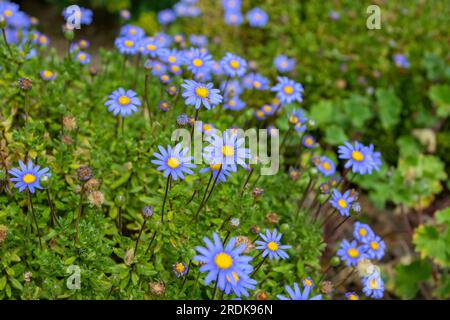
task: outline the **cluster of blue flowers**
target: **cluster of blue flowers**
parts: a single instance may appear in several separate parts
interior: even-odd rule
[[[241,25],[244,21],[244,17],[242,13],[242,0],[222,0],[222,5],[224,12],[224,18],[227,25],[233,26],[237,26]],[[263,9],[256,7],[247,12],[246,17],[248,22],[251,27],[256,28],[262,28],[266,26],[268,22],[269,18],[267,13]]]

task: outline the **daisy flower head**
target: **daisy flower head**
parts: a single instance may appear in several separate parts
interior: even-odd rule
[[[167,25],[174,22],[176,19],[176,17],[174,11],[170,9],[163,9],[165,10],[161,10],[157,15],[157,18],[158,22],[162,25]]]
[[[336,171],[336,168],[334,162],[330,159],[327,157],[323,156],[318,158],[318,162],[316,165],[317,169],[325,176],[329,176],[333,175]]]
[[[128,55],[136,55],[139,51],[140,47],[139,44],[139,40],[133,38],[121,36],[121,37],[116,38],[115,42],[115,46],[121,54]]]
[[[182,262],[178,262],[174,264],[173,264],[172,268],[174,273],[177,278],[181,277],[187,274],[188,270],[186,263]]]
[[[125,9],[121,10],[120,10],[119,14],[121,19],[126,20],[124,21],[130,20],[131,16],[131,12],[129,10]]]
[[[216,164],[219,163],[225,166],[235,173],[237,170],[237,165],[247,169],[246,159],[251,159],[249,148],[245,148],[245,138],[229,129],[227,129],[222,136],[215,134],[206,137],[206,141],[210,144],[204,148],[204,155],[208,163],[212,162]]]
[[[68,7],[63,10],[62,14],[65,20],[68,21],[78,21],[83,25],[90,25],[92,22],[93,18],[93,14],[92,10],[86,8],[80,7],[78,8],[81,10],[77,10],[69,9],[72,7]]]
[[[138,40],[144,37],[145,35],[145,33],[143,29],[137,26],[131,25],[126,25],[120,28],[120,37],[123,37],[131,39]]]
[[[372,259],[381,260],[384,255],[385,251],[385,244],[383,240],[378,236],[374,236],[370,239],[369,239],[363,247],[368,258]]]
[[[242,0],[222,0],[222,6],[225,12],[226,11],[240,11],[241,9],[242,4]]]
[[[79,42],[78,40],[78,44],[79,48],[84,49],[86,49],[90,47],[90,42],[88,40],[82,39]]]
[[[264,121],[266,119],[266,115],[264,111],[262,109],[258,109],[254,111],[254,116],[256,120],[260,121]]]
[[[358,142],[355,142],[354,145],[350,144],[349,142],[345,142],[345,144],[338,147],[338,154],[339,159],[347,160],[344,166],[346,169],[351,168],[353,173],[358,173],[363,175],[368,173],[370,169],[372,172],[372,162],[368,156],[368,150],[365,146]]]
[[[277,77],[278,83],[273,87],[272,87],[271,91],[276,92],[276,95],[279,100],[281,104],[289,104],[296,101],[298,102],[302,102],[302,94],[304,90],[302,85],[286,77]]]
[[[137,95],[137,93],[132,90],[124,90],[123,88],[119,88],[113,92],[109,97],[109,101],[106,101],[104,105],[108,107],[108,111],[113,113],[114,116],[120,114],[121,117],[130,116],[134,113],[138,111],[138,106],[142,105]]]
[[[223,106],[223,108],[228,110],[237,111],[244,109],[246,105],[247,104],[243,101],[237,96],[233,96],[229,98],[228,98],[226,102]]]
[[[140,53],[145,56],[150,56],[151,58],[155,58],[159,56],[160,47],[159,43],[152,38],[144,38],[140,40],[138,45]]]
[[[393,60],[396,66],[400,68],[406,69],[409,68],[410,64],[406,56],[402,54],[396,54],[393,56]]]
[[[180,65],[183,62],[182,53],[176,49],[174,49],[162,48],[159,52],[159,60],[167,64],[176,64]]]
[[[158,104],[158,109],[163,112],[165,112],[169,111],[170,107],[170,104],[166,101],[160,101]]]
[[[193,74],[197,74],[203,72],[205,72],[205,70],[210,70],[213,62],[212,60],[212,56],[209,54],[207,50],[201,50],[197,48],[191,48],[186,56],[186,62],[188,71],[189,69]]]
[[[251,90],[256,90],[260,91],[265,90],[269,88],[269,80],[265,77],[261,75],[258,73],[250,73],[244,77],[242,82],[244,87]]]
[[[41,45],[39,46],[43,46],[45,47],[49,45],[50,41],[50,40],[47,36],[43,34],[39,34],[38,38],[37,39],[37,44]]]
[[[162,146],[158,146],[158,148],[160,153],[155,152],[153,155],[156,159],[150,161],[154,164],[158,166],[157,171],[163,171],[164,178],[170,175],[173,180],[184,179],[185,174],[195,174],[191,169],[197,167],[192,162],[193,157],[189,155],[189,148],[182,149],[182,144],[177,144],[173,149],[169,144],[165,150]]]
[[[302,138],[302,143],[306,148],[310,149],[314,148],[316,142],[313,136],[309,135],[307,135]]]
[[[224,94],[225,97],[234,96],[239,96],[243,91],[243,90],[242,86],[238,80],[232,80],[228,81],[228,83],[225,81],[221,83],[220,88]]]
[[[75,60],[79,62],[80,64],[85,65],[90,63],[90,54],[87,53],[83,51],[79,51],[75,56]]]
[[[242,24],[244,20],[244,18],[241,12],[237,11],[226,11],[224,16],[225,22],[227,25],[234,26],[238,26]]]
[[[169,64],[168,68],[170,73],[171,73],[175,75],[180,75],[182,72],[183,71],[180,65],[176,64]]]
[[[220,62],[223,69],[226,75],[230,77],[241,77],[245,74],[247,67],[247,62],[242,58],[231,53],[227,53],[221,60]]]
[[[254,269],[249,263],[253,257],[241,255],[246,248],[246,244],[242,244],[236,247],[236,238],[232,237],[225,246],[219,237],[216,233],[213,233],[213,241],[206,237],[202,238],[206,245],[206,247],[197,246],[196,250],[199,254],[194,257],[193,259],[202,263],[202,265],[199,270],[202,273],[208,273],[204,280],[205,285],[207,285],[213,281],[217,281],[217,286],[222,292],[229,283],[234,286],[238,285],[239,279],[243,279]]]
[[[264,104],[261,108],[262,112],[267,116],[270,116],[274,114],[276,110],[276,106],[270,105],[272,104]]]
[[[254,290],[256,286],[257,282],[256,280],[249,278],[251,277],[247,274],[243,274],[240,278],[236,273],[233,274],[234,280],[234,285],[233,282],[229,279],[225,279],[227,280],[225,286],[224,290],[223,288],[224,293],[228,294],[233,293],[239,298],[242,296],[249,297],[248,289],[249,290]]]
[[[42,189],[40,184],[40,180],[43,175],[51,176],[48,168],[40,169],[40,165],[34,166],[30,159],[26,165],[19,159],[19,168],[14,168],[8,171],[13,177],[9,180],[14,183],[14,187],[19,189],[19,193],[23,191],[27,188],[30,193],[34,193],[36,189]]]
[[[226,166],[219,163],[215,163],[213,159],[211,159],[211,161],[207,167],[200,169],[199,173],[202,173],[211,172],[213,176],[214,181],[221,182],[226,182],[227,178],[231,176],[231,170]]]
[[[345,292],[345,296],[347,300],[360,300],[359,296],[354,292],[347,292],[346,294]]]
[[[375,236],[374,232],[372,230],[369,225],[361,223],[358,220],[354,225],[353,235],[355,239],[357,239],[359,242],[366,243]]]
[[[0,2],[0,16],[3,16],[6,21],[6,22],[9,26],[11,20],[15,17],[15,15],[19,13],[19,5],[15,4],[16,3],[5,2],[1,1],[3,2]]]
[[[246,16],[250,26],[253,27],[257,28],[261,28],[267,25],[268,21],[268,14],[263,10],[257,7],[256,7],[248,11]]]
[[[276,69],[281,73],[285,73],[289,72],[293,70],[295,66],[295,59],[291,59],[284,55],[280,55],[276,57],[273,62],[275,66]]]
[[[204,35],[198,35],[192,34],[191,36],[190,34],[189,40],[192,46],[195,46],[200,48],[205,47],[208,45],[208,38]]]
[[[155,34],[154,39],[158,42],[161,47],[168,47],[172,44],[173,40],[171,36],[163,32],[158,32],[160,33]]]
[[[40,72],[40,74],[41,78],[45,81],[49,81],[53,80],[56,76],[56,75],[57,74],[52,71],[48,70],[44,70]]]
[[[306,122],[307,120],[307,119],[304,115],[304,113],[302,109],[295,109],[291,111],[291,112],[288,116],[288,120],[289,124],[294,125],[294,126],[300,123],[301,124]]]
[[[171,80],[171,79],[170,75],[166,74],[162,74],[159,78],[160,82],[163,84],[168,84]]]
[[[332,196],[330,200],[330,203],[333,208],[337,209],[340,215],[343,216],[349,216],[352,202],[356,199],[352,196],[350,190],[348,190],[343,194],[339,191],[335,189],[334,189],[332,193]]]
[[[272,125],[267,128],[268,132],[268,134],[272,137],[280,136],[279,135],[279,130],[275,127]]]
[[[292,247],[288,245],[281,245],[280,242],[283,233],[278,233],[275,228],[272,233],[266,229],[266,234],[260,233],[259,235],[264,241],[255,241],[256,249],[263,250],[262,257],[268,256],[270,260],[274,259],[278,260],[279,258],[286,259],[290,256],[284,251]]]
[[[322,296],[321,294],[314,296],[310,298],[309,296],[311,292],[312,286],[303,284],[303,292],[299,289],[298,283],[294,283],[293,288],[287,285],[285,287],[286,292],[289,294],[289,298],[282,295],[277,295],[278,300],[322,300]]]
[[[215,133],[217,131],[212,123],[207,123],[197,122],[197,124],[196,126],[199,132],[201,132],[204,134],[210,135]]]
[[[211,66],[211,73],[215,75],[222,75],[224,72],[220,63],[221,62],[216,61],[212,61]]]
[[[152,75],[157,76],[159,77],[167,72],[167,66],[164,64],[156,60],[153,60],[150,62],[151,66],[151,71]]]
[[[374,272],[373,274],[365,278],[363,278],[363,288],[362,290],[365,295],[369,297],[374,297],[372,298],[378,299],[382,298],[384,293],[384,282],[379,273],[378,272]]]
[[[362,247],[357,244],[356,239],[351,242],[347,241],[349,240],[344,239],[341,244],[340,247],[337,252],[337,256],[343,261],[344,261],[347,266],[357,266],[358,262],[362,259],[367,257],[366,256]]]
[[[381,157],[381,153],[379,152],[374,151],[374,147],[372,143],[367,147],[365,147],[366,156],[370,165],[368,169],[368,174],[371,174],[373,169],[374,170],[378,172],[379,172],[380,168],[382,164]]]
[[[193,106],[198,109],[203,105],[208,110],[221,103],[223,98],[220,94],[220,90],[213,88],[213,84],[209,83],[205,84],[197,82],[193,80],[185,80],[182,86],[184,89],[182,95],[185,99],[186,104]]]

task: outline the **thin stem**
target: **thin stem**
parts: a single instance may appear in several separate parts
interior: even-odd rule
[[[82,215],[83,209],[84,191],[84,185],[83,185],[81,190],[80,193],[79,207],[78,211],[78,215],[76,221],[76,240],[78,243],[79,237],[79,223]]]
[[[183,289],[189,274],[191,267],[192,263],[192,259],[190,259],[187,267],[187,272],[184,276],[184,277],[181,288],[180,288],[179,292],[182,292]]]
[[[145,252],[145,255],[147,255],[155,238],[157,234],[157,231],[154,231],[154,232],[147,248]]]
[[[122,208],[120,205],[118,208],[118,220],[119,230],[119,234],[122,235]]]
[[[144,101],[145,101],[149,116],[150,127],[152,124],[152,117],[149,100],[148,99],[148,88],[149,74],[146,73],[145,75],[144,86]]]
[[[125,120],[125,117],[122,117],[121,122],[121,133],[123,137],[124,135]]]
[[[38,237],[39,241],[39,246],[41,250],[42,248],[42,243],[40,231],[39,229],[37,220],[36,216],[32,199],[32,196],[30,192],[28,192],[28,196],[29,204],[30,210],[31,208],[33,218],[37,232]]]
[[[138,236],[136,240],[133,256],[136,256],[139,243],[142,233],[145,227],[147,221],[147,217],[144,217],[144,221],[139,232]]]
[[[310,177],[307,187],[305,190],[305,191],[300,201],[299,206],[299,211],[300,211],[303,205],[305,200],[306,200],[307,194],[308,194],[312,184],[313,180],[313,179],[314,178]]]
[[[229,237],[231,233],[232,232],[228,230],[226,235],[223,241],[224,246]]]
[[[254,169],[252,168],[247,176],[247,177],[243,185],[240,193],[240,197],[242,197],[246,187],[254,171]]]
[[[214,287],[212,295],[211,300],[214,300],[215,298],[216,293],[217,289],[219,275],[217,275],[217,276]]]
[[[351,218],[351,216],[347,216],[344,220],[339,223],[331,232],[331,234],[335,234],[333,233],[336,232],[347,220]]]
[[[355,270],[356,269],[352,269],[351,273],[350,271],[349,274],[340,282],[335,287],[336,289],[340,287],[342,285],[354,274]]]
[[[210,191],[206,199],[203,204],[203,208],[205,206],[212,194],[217,184],[217,181],[220,175],[222,168],[222,166],[221,166],[217,173]]]
[[[6,45],[11,56],[13,56],[13,53],[9,44],[7,40],[5,29],[6,28],[2,28],[2,33],[4,41]]]
[[[280,147],[280,151],[282,151],[289,135],[292,129],[292,126],[290,126],[288,130],[289,131],[286,131],[281,144]]]
[[[193,135],[194,131],[196,124],[196,123],[198,119],[200,108],[198,109],[196,109],[195,118],[194,122],[192,126],[191,133],[191,138]]]
[[[60,226],[59,221],[58,221],[56,213],[53,202],[52,202],[49,190],[47,189],[46,188],[46,192],[49,208],[50,206],[50,210],[52,219],[52,224],[54,224],[56,222],[57,225]]]
[[[251,277],[253,277],[258,270],[260,269],[263,264],[267,259],[268,256],[265,256],[261,262],[255,267],[255,269],[250,276]]]
[[[322,228],[334,214],[336,211],[336,209],[334,209],[326,218],[321,224],[320,227]]]
[[[161,213],[161,223],[163,223],[164,217],[164,210],[167,197],[169,188],[169,186],[171,179],[171,175],[169,175],[167,179],[166,187],[165,192],[162,208]]]

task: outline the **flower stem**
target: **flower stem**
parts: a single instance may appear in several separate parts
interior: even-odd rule
[[[212,295],[211,300],[214,300],[215,298],[216,293],[218,284],[218,280],[219,276],[217,274],[217,276],[214,287]]]
[[[247,177],[243,185],[240,193],[240,197],[242,197],[246,187],[247,187],[249,181],[253,173],[254,169],[252,168],[247,176]]]
[[[191,138],[192,138],[194,131],[197,120],[198,120],[200,108],[198,109],[196,109],[195,117],[194,120],[195,118],[193,125],[192,124],[191,134]]]
[[[122,208],[120,205],[118,208],[118,220],[119,234],[122,235]]]
[[[135,246],[133,254],[134,258],[136,256],[139,243],[142,233],[145,227],[147,221],[147,217],[144,217],[144,221],[140,229],[138,236],[136,240]]]
[[[166,187],[165,192],[164,198],[162,206],[161,215],[161,223],[165,222],[164,221],[164,210],[167,197],[169,188],[169,186],[171,179],[171,175],[169,175],[167,179]]]
[[[49,204],[52,220],[52,224],[55,224],[55,221],[57,225],[60,226],[59,221],[58,221],[56,213],[53,202],[52,202],[49,190],[47,188],[46,193],[48,202],[48,206]]]
[[[195,218],[196,220],[199,214],[206,204],[211,196],[214,190],[216,185],[217,185],[217,181],[220,175],[222,168],[222,166],[221,166],[217,173],[216,177],[214,178],[214,182],[205,200],[201,204],[195,216]],[[212,170],[211,172],[213,172]],[[206,195],[206,192],[205,193]]]
[[[351,218],[350,214],[349,216],[348,216],[335,227],[331,232],[331,234],[334,234],[347,220]]]
[[[78,211],[78,215],[76,219],[76,240],[78,243],[79,237],[79,224],[83,211],[83,210],[84,190],[85,192],[84,185],[83,185],[81,190],[80,193],[79,207]]]
[[[147,255],[155,238],[157,234],[157,231],[154,231],[154,232],[148,246],[146,250],[145,255]]]
[[[254,276],[256,272],[260,269],[263,264],[267,259],[268,256],[265,256],[261,262],[255,267],[255,270],[251,273],[250,277]]]
[[[6,45],[11,56],[13,56],[13,53],[9,44],[7,40],[6,35],[5,28],[2,28],[2,33],[4,41]]]
[[[149,74],[146,73],[145,75],[144,86],[144,101],[146,105],[148,111],[150,126],[151,128],[152,122],[152,117],[149,100],[148,99],[148,90]]]
[[[42,242],[40,232],[38,225],[37,219],[36,216],[32,199],[32,196],[30,192],[28,192],[29,207],[30,207],[35,225],[39,241],[39,246],[41,250],[42,248]]]
[[[334,209],[325,219],[321,224],[320,227],[322,228],[334,214],[336,211],[336,209]]]

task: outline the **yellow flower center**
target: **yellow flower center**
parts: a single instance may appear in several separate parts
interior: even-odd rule
[[[347,252],[349,256],[349,257],[353,258],[357,258],[359,255],[359,254],[358,250],[354,248],[350,248],[350,250],[349,248]]]
[[[277,243],[273,241],[272,241],[267,244],[267,248],[272,251],[274,251],[278,250],[278,246],[279,247]]]
[[[172,65],[171,68],[172,71],[176,73],[177,72],[180,70],[178,66],[176,65]]]
[[[238,61],[236,60],[231,60],[229,64],[231,68],[236,69],[240,67],[238,66],[240,66]]]
[[[86,59],[86,55],[84,54],[80,54],[79,53],[78,58],[80,61],[84,61]]]
[[[370,244],[370,246],[373,250],[377,250],[379,249],[379,245],[378,242],[374,241],[373,240]]]
[[[183,273],[185,270],[185,268],[183,264],[182,263],[178,263],[177,265],[176,263],[175,270],[178,273]]]
[[[364,155],[361,152],[357,151],[353,151],[351,155],[353,160],[358,161],[362,161],[364,159]]]
[[[226,157],[230,157],[234,156],[234,148],[230,146],[226,145],[222,147],[222,154]]]
[[[46,44],[47,42],[47,38],[43,36],[39,37],[39,42],[42,44]]]
[[[23,182],[27,184],[29,184],[33,183],[36,179],[36,177],[32,174],[28,173],[23,176]]]
[[[220,269],[224,270],[230,268],[232,265],[233,261],[230,255],[226,254],[228,253],[221,252],[215,256],[215,260],[214,261],[217,267]]]
[[[313,284],[311,280],[307,279],[305,279],[303,283],[305,285],[309,287],[311,287]]]
[[[359,235],[363,237],[365,237],[367,233],[367,230],[363,228],[360,228],[359,231]]]
[[[372,279],[369,283],[370,288],[373,289],[377,289],[378,287],[378,283],[376,279]]]
[[[137,34],[137,30],[135,29],[130,29],[129,32],[130,35],[136,35]]]
[[[178,168],[180,164],[180,162],[177,158],[171,157],[167,160],[167,164],[170,168],[174,169]]]
[[[311,138],[307,138],[305,141],[307,145],[312,145],[313,144],[313,140]]]
[[[175,63],[177,60],[175,56],[169,56],[168,61],[171,63]]]
[[[51,78],[53,76],[53,72],[49,71],[50,70],[45,70],[43,73],[43,77],[46,78]]]
[[[169,76],[167,75],[162,75],[161,78],[163,81],[168,81],[169,80]]]
[[[193,65],[197,67],[201,67],[203,65],[203,61],[202,60],[197,58],[198,59],[195,59],[192,61]]]
[[[211,125],[207,124],[204,124],[203,126],[203,130],[207,132],[211,130],[212,129]]]
[[[257,89],[261,87],[261,83],[258,81],[254,81],[253,84],[253,86]]]
[[[239,280],[239,276],[234,272],[232,272],[232,275],[236,282],[240,281]],[[229,282],[231,282],[230,278],[227,276],[226,275],[226,280]]]
[[[259,110],[256,112],[256,113],[258,117],[264,117],[264,115],[263,111]]]
[[[349,295],[349,300],[359,300],[357,296],[353,294]]]
[[[7,17],[11,17],[13,15],[12,11],[8,10],[5,10],[4,12],[4,16]]]
[[[221,163],[213,164],[211,162],[210,166],[211,170],[217,171],[220,170],[221,166]]]
[[[263,107],[264,111],[269,112],[271,112],[272,108],[270,105],[266,105]]]
[[[299,119],[297,119],[299,118],[293,115],[292,114],[289,118],[289,122],[292,124],[297,124]]]
[[[155,45],[149,44],[147,45],[147,49],[151,51],[155,51],[157,48]]]
[[[322,168],[326,170],[330,170],[331,168],[329,163],[327,162],[323,162],[322,164]]]
[[[289,95],[293,93],[294,91],[293,87],[288,85],[283,88],[284,93],[288,94]]]
[[[234,100],[230,100],[228,104],[229,104],[229,106],[233,107],[237,104],[236,103]]]
[[[132,47],[134,44],[134,42],[130,40],[126,40],[124,44],[125,44],[126,47]]]
[[[209,92],[207,88],[203,87],[199,87],[195,89],[195,92],[198,97],[203,98],[207,98],[209,94]]]
[[[339,199],[338,201],[338,205],[342,208],[345,208],[343,209],[347,208],[347,202],[343,199]]]
[[[281,64],[282,67],[286,68],[288,66],[288,62],[287,61],[283,61]]]
[[[118,100],[119,104],[124,105],[128,105],[130,103],[130,99],[126,96],[120,96]]]

